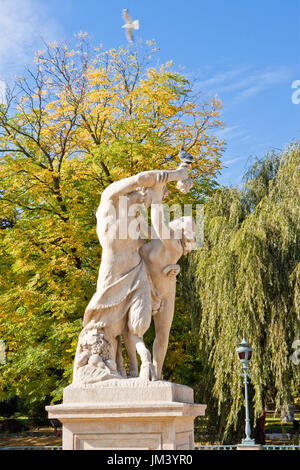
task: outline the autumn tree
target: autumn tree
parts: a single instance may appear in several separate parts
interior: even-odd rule
[[[203,201],[215,186],[214,177],[221,167],[220,160],[223,144],[212,131],[221,125],[219,118],[220,102],[216,99],[202,103],[194,93],[187,79],[175,71],[170,63],[155,68],[152,57],[156,47],[152,44],[107,51],[92,48],[85,35],[80,34],[76,47],[66,43],[47,44],[36,55],[36,65],[8,91],[7,105],[0,105],[0,212],[1,216],[0,245],[1,272],[0,277],[0,335],[7,345],[7,363],[1,367],[0,382],[0,399],[4,400],[17,395],[31,403],[40,402],[49,396],[59,401],[64,386],[70,381],[73,359],[84,310],[95,289],[101,254],[95,230],[95,213],[103,189],[112,182],[140,171],[152,169],[175,168],[178,164],[177,156],[181,144],[196,157],[192,172],[195,183],[191,195],[180,195],[175,191],[171,191],[170,200],[182,203]]]
[[[209,420],[218,438],[232,440],[236,432],[236,425],[244,406],[243,389],[240,376],[241,368],[235,350],[244,336],[255,349],[251,363],[251,392],[256,416],[260,416],[266,404],[277,409],[292,402],[293,396],[299,394],[299,367],[292,360],[294,340],[299,339],[300,311],[300,198],[299,186],[300,176],[300,144],[295,144],[279,155],[269,154],[264,160],[256,160],[246,176],[245,187],[241,190],[233,188],[219,188],[205,207],[205,241],[202,249],[190,255],[184,272],[186,305],[193,319],[194,327],[199,333],[200,356],[205,369],[197,387],[198,399],[209,404],[208,411]],[[193,284],[195,295],[191,296],[190,288]]]

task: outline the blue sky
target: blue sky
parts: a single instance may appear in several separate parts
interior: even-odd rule
[[[121,13],[123,8],[128,8],[132,18],[140,20],[140,30],[136,36],[144,40],[155,39],[160,47],[160,62],[171,60],[189,77],[196,80],[198,89],[203,91],[204,96],[218,94],[224,105],[222,116],[226,126],[220,134],[226,139],[227,147],[223,160],[225,167],[218,179],[221,184],[239,185],[244,172],[253,155],[260,157],[270,149],[282,149],[291,142],[300,139],[300,105],[292,104],[292,82],[300,79],[300,0],[185,0],[148,0],[0,0],[0,78],[9,82],[14,74],[22,72],[22,67],[31,62],[34,51],[41,48],[41,36],[46,40],[72,39],[74,32],[85,31],[91,35],[95,44],[103,43],[104,49],[126,44]]]

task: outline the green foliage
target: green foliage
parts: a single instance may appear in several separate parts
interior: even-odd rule
[[[292,146],[281,156],[270,154],[262,161],[257,161],[247,176],[244,190],[222,188],[217,190],[205,209],[205,240],[203,248],[189,257],[189,265],[185,273],[185,285],[195,285],[195,294],[192,299],[189,291],[185,293],[186,304],[199,331],[200,356],[205,367],[202,379],[199,383],[199,393],[204,403],[207,399],[209,404],[208,414],[213,416],[221,439],[229,435],[236,426],[244,403],[241,380],[239,374],[241,369],[235,350],[242,338],[246,338],[255,349],[251,365],[253,402],[256,416],[260,415],[265,405],[273,401],[277,408],[291,401],[291,394],[299,389],[299,369],[291,362],[292,345],[299,333],[300,307],[299,301],[300,285],[300,193],[300,145]]]

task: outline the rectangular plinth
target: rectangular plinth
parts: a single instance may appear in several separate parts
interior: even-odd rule
[[[173,449],[184,450],[194,449],[194,420],[196,416],[205,416],[206,405],[200,405],[189,402],[175,401],[185,396],[191,400],[192,395],[187,388],[176,384],[163,385],[155,383],[142,384],[128,387],[128,383],[122,384],[123,392],[118,386],[114,389],[116,393],[112,393],[111,386],[104,391],[104,401],[98,400],[103,391],[102,387],[94,387],[94,394],[89,387],[87,391],[83,389],[79,390],[71,387],[66,389],[64,395],[64,403],[60,405],[54,405],[46,407],[49,417],[59,419],[63,424],[63,449],[78,450],[97,450],[102,449],[121,450],[130,449],[169,450]],[[110,403],[106,393],[110,388]]]
[[[63,424],[63,449],[77,450],[92,449],[147,449],[151,450],[160,449],[177,449],[188,450],[194,448],[194,422],[195,416],[204,416],[206,405],[175,403],[168,403],[142,404],[132,403],[131,407],[127,404],[82,405],[55,405],[47,407],[49,418],[58,418]]]
[[[88,385],[83,388],[72,384],[64,389],[63,400],[64,403],[130,403],[134,402],[138,403],[169,402],[194,403],[193,389],[187,386],[172,383],[165,381],[142,381],[138,379],[128,379],[123,381],[117,380],[111,380],[94,386]]]

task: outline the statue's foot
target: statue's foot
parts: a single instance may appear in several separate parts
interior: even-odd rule
[[[153,365],[151,362],[148,362],[141,365],[139,377],[143,380],[153,381],[157,380],[157,378],[154,366]]]
[[[120,367],[119,369],[118,367],[118,372],[123,378],[127,378],[127,374],[125,369],[124,367]]]
[[[138,371],[138,369],[134,368],[130,368],[129,371],[129,377],[131,378],[135,378],[139,376]]]
[[[156,369],[152,363],[151,366],[151,370],[150,368],[151,376],[151,381],[156,381],[160,379],[157,376]]]
[[[158,380],[162,380],[162,375],[158,370],[156,361],[155,363],[154,361],[153,366],[152,379],[153,381]]]
[[[150,374],[151,363],[149,362],[141,365],[140,370],[139,378],[143,380],[147,380],[147,381],[151,380],[151,372]]]

